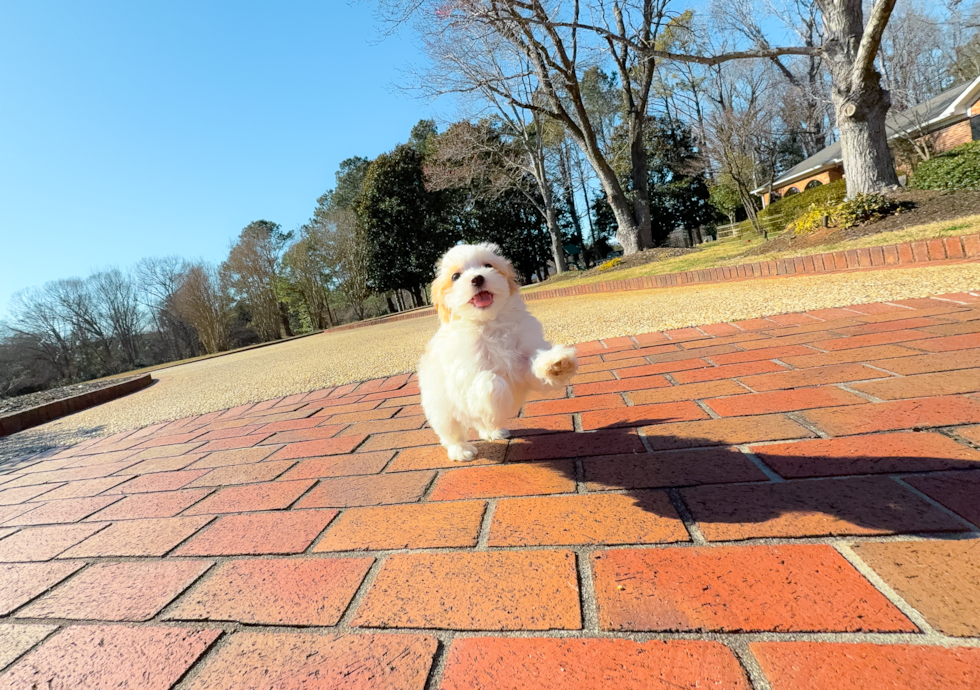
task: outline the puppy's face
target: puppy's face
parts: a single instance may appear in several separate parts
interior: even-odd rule
[[[443,323],[455,319],[482,321],[492,320],[507,301],[519,291],[514,270],[509,261],[500,255],[498,246],[488,243],[475,245],[458,245],[447,252],[440,261],[438,274],[432,286],[433,299]]]

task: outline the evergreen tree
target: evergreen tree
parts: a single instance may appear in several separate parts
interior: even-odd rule
[[[458,233],[452,219],[449,191],[427,191],[423,171],[424,155],[411,145],[400,145],[393,151],[379,156],[370,166],[354,208],[364,226],[371,258],[368,267],[368,279],[375,292],[403,289],[411,293],[417,307],[425,303],[424,286],[433,278],[437,259],[457,241]]]

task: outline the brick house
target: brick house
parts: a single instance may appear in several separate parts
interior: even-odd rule
[[[910,145],[927,146],[932,153],[939,153],[968,142],[980,140],[980,77],[955,87],[906,111],[890,114],[885,121],[892,144],[906,143]],[[752,191],[762,197],[764,206],[780,198],[841,179],[845,176],[842,160],[839,140],[818,152],[782,174],[770,184]]]

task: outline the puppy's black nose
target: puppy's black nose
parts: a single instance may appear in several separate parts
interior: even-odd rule
[[[477,287],[481,287],[484,284],[485,280],[484,276],[480,275],[476,275],[471,281],[472,284]]]

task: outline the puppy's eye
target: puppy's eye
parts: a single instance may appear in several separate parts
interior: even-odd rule
[[[451,280],[455,282],[455,281],[459,279],[461,275],[458,271],[457,273],[455,273],[451,276]]]
[[[484,264],[484,267],[489,268],[493,268],[492,264],[487,263],[489,264]]]

